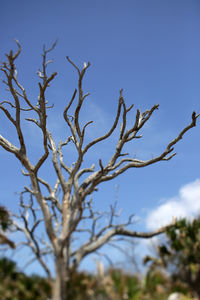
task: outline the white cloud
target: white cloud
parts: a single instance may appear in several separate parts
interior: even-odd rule
[[[153,230],[170,223],[173,217],[180,218],[185,217],[190,219],[200,214],[200,179],[195,180],[195,181],[185,185],[180,188],[178,195],[165,201],[166,202],[162,204],[150,211],[146,219],[146,226],[149,230]]]

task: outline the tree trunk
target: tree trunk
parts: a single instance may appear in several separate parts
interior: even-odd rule
[[[66,263],[65,259],[61,256],[60,257],[56,257],[55,261],[56,277],[53,286],[53,291],[52,300],[66,300],[68,299],[67,294],[67,281],[69,276],[68,275]]]

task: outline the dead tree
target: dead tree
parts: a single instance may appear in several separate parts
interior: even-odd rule
[[[38,71],[39,81],[39,95],[36,103],[32,102],[25,89],[18,79],[16,61],[21,51],[21,45],[16,41],[18,48],[15,54],[12,50],[6,55],[7,61],[1,64],[0,69],[4,74],[3,82],[10,93],[12,100],[3,100],[0,104],[0,109],[14,127],[18,138],[19,147],[15,145],[5,137],[0,135],[0,145],[7,151],[13,154],[21,163],[24,169],[23,173],[30,181],[30,186],[26,186],[20,197],[20,213],[19,218],[24,222],[14,222],[16,228],[24,233],[26,237],[25,245],[31,248],[34,256],[44,269],[49,279],[52,279],[53,285],[52,300],[68,300],[66,286],[70,272],[78,267],[83,258],[96,251],[117,236],[139,238],[150,238],[165,231],[168,226],[159,229],[153,232],[136,232],[126,226],[133,224],[132,215],[125,224],[117,224],[114,220],[116,216],[115,206],[111,207],[109,219],[106,225],[102,222],[100,227],[96,225],[104,215],[94,210],[92,201],[90,197],[100,184],[106,181],[112,180],[130,168],[142,168],[158,162],[170,160],[176,153],[173,152],[175,144],[180,141],[185,133],[196,125],[197,115],[193,112],[190,124],[185,127],[173,140],[169,142],[162,153],[148,160],[141,160],[134,158],[123,152],[124,146],[128,143],[142,137],[140,131],[160,105],[155,105],[148,110],[142,112],[138,109],[135,114],[134,120],[131,127],[127,128],[127,116],[133,106],[127,107],[121,89],[113,124],[107,133],[87,143],[85,136],[88,127],[93,122],[89,120],[86,124],[81,125],[80,118],[81,110],[84,102],[89,93],[84,94],[82,84],[86,72],[90,66],[90,63],[84,63],[82,70],[67,56],[67,61],[75,68],[78,74],[78,86],[64,110],[63,116],[71,135],[56,145],[55,140],[47,127],[47,109],[49,108],[46,97],[46,92],[57,73],[47,74],[47,68],[48,64],[47,55],[55,48],[55,42],[49,50],[44,47],[43,52],[42,68]],[[88,167],[83,167],[83,160],[87,152],[97,144],[109,138],[117,128],[118,122],[122,122],[114,152],[108,162],[103,162],[100,158],[97,166],[93,165]],[[24,118],[38,127],[41,132],[43,152],[37,162],[33,165],[32,160],[27,153],[27,144],[31,141],[26,141],[23,132],[22,115],[30,113],[30,117]],[[52,185],[40,176],[40,170],[48,163],[52,164],[56,176],[55,185]],[[63,147],[67,147],[69,143],[73,144],[77,157],[76,161],[69,165],[64,161],[63,152]],[[44,256],[51,253],[54,257],[55,269],[55,278],[53,278]],[[37,229],[43,223],[48,239],[43,239],[36,234]],[[79,244],[73,244],[78,235],[83,235],[85,231],[85,241]],[[86,226],[82,225],[85,220]]]

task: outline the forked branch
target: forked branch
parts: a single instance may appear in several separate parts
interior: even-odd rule
[[[110,128],[101,136],[97,137],[92,140],[86,139],[87,128],[94,120],[88,119],[84,124],[80,121],[83,106],[89,94],[83,92],[83,79],[91,63],[84,63],[81,69],[67,56],[68,61],[78,73],[78,84],[64,110],[63,116],[71,135],[56,144],[56,140],[47,127],[47,109],[54,106],[48,106],[46,94],[48,88],[58,72],[48,74],[47,67],[53,61],[46,58],[56,45],[56,41],[49,49],[43,48],[42,61],[42,68],[38,71],[39,81],[39,93],[37,103],[33,103],[19,79],[15,62],[21,51],[21,46],[17,40],[17,52],[10,51],[6,56],[8,60],[0,65],[0,69],[4,75],[4,82],[11,95],[11,100],[3,99],[0,103],[0,111],[4,114],[8,121],[16,129],[19,147],[10,142],[6,137],[0,136],[0,146],[17,157],[25,170],[24,175],[30,179],[30,185],[25,186],[25,190],[30,196],[30,201],[25,203],[22,193],[20,205],[21,209],[19,217],[23,224],[15,221],[15,227],[25,234],[26,239],[24,245],[30,247],[35,257],[40,263],[49,278],[51,277],[50,270],[43,256],[53,253],[55,260],[57,275],[60,280],[57,286],[59,290],[61,284],[66,287],[67,273],[70,267],[77,267],[83,258],[93,252],[98,250],[107,243],[113,241],[114,236],[137,238],[150,238],[166,231],[170,226],[174,226],[174,222],[153,232],[136,232],[126,228],[133,225],[133,213],[124,224],[118,224],[115,220],[117,216],[115,205],[111,206],[110,214],[95,211],[92,205],[92,200],[87,203],[87,196],[95,192],[100,184],[115,178],[129,169],[145,167],[158,162],[169,160],[176,155],[173,147],[183,138],[184,134],[196,125],[196,120],[200,116],[193,112],[191,121],[174,139],[170,141],[161,153],[147,160],[141,160],[126,153],[125,148],[128,143],[142,137],[142,130],[159,106],[158,103],[142,113],[138,108],[131,117],[133,121],[129,127],[128,117],[132,112],[133,105],[128,107],[125,102],[122,88],[120,91],[115,114]],[[40,130],[42,138],[42,151],[38,154],[39,159],[33,164],[26,151],[30,139],[24,137],[22,118],[26,113],[25,120],[31,122]],[[90,149],[94,150],[97,144],[110,138],[117,129],[118,134],[112,155],[107,161],[103,161],[102,157],[97,157],[98,165],[91,164],[87,165],[86,157]],[[41,167],[48,162],[52,163],[53,169],[51,183],[41,176]],[[71,152],[64,160],[64,147],[68,147],[71,143],[76,153],[76,161],[71,161]],[[43,223],[48,237],[44,244],[36,232],[40,232]],[[84,232],[79,242],[77,247],[77,237]],[[38,211],[33,204],[35,200],[39,205]],[[107,223],[103,222],[103,218],[107,218]],[[86,222],[88,227],[81,226]],[[85,236],[85,241],[81,243]],[[98,227],[100,222],[102,226]],[[51,161],[49,157],[51,153]]]

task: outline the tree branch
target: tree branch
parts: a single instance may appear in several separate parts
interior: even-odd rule
[[[173,221],[172,223],[166,226],[162,227],[157,230],[150,232],[139,232],[128,230],[124,228],[120,226],[122,225],[116,226],[108,231],[103,235],[93,242],[87,243],[81,247],[75,252],[73,254],[75,258],[75,262],[78,264],[83,258],[91,253],[96,251],[111,240],[112,238],[113,237],[118,235],[122,236],[126,236],[134,238],[151,238],[155,236],[159,235],[163,233],[168,229],[173,226],[175,226],[175,222]]]

